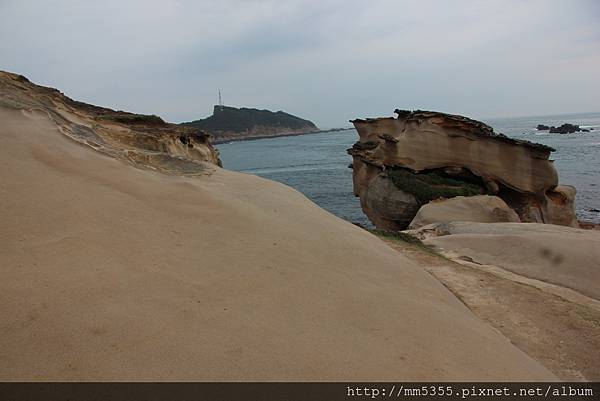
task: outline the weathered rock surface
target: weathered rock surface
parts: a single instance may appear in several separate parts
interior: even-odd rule
[[[381,179],[386,178],[395,184],[396,189],[387,184],[389,191],[397,190],[413,195],[420,206],[434,199],[486,194],[499,196],[513,209],[523,222],[565,222],[572,209],[569,201],[555,202],[549,207],[550,197],[558,198],[554,191],[558,184],[558,175],[553,163],[549,158],[553,148],[527,141],[514,139],[496,133],[486,124],[460,116],[428,111],[412,111],[396,110],[398,117],[352,120],[359,134],[359,140],[348,152],[352,157],[354,194],[361,198],[361,204],[368,217],[380,228],[389,229],[389,225],[380,223],[392,215],[389,205],[385,209],[385,219],[373,205],[385,203],[385,197],[381,189]],[[395,211],[395,216],[403,216],[393,224],[400,227],[409,225],[408,216],[415,208],[412,204],[406,211]],[[368,203],[364,198],[375,176],[379,177],[377,194],[381,198],[375,203],[372,193]]]
[[[574,227],[578,228],[579,226],[575,210],[575,199],[576,191],[575,187],[566,185],[558,185],[557,187],[546,192],[546,201],[544,204],[542,214],[545,218],[545,223]]]
[[[409,229],[419,228],[437,222],[464,221],[487,223],[502,222],[520,222],[518,215],[500,198],[496,196],[480,195],[469,197],[460,196],[449,199],[431,201],[419,209],[416,215],[409,225]]]
[[[0,381],[365,381],[386,380],[479,381],[554,380],[558,378],[474,314],[462,302],[422,268],[369,233],[331,215],[288,186],[258,177],[213,167],[210,175],[194,176],[169,175],[130,166],[68,138],[61,132],[75,128],[54,114],[64,101],[39,87],[13,88],[12,79],[3,75],[0,110]],[[114,122],[105,145],[93,136],[97,129],[83,130],[106,149],[151,153],[121,141],[121,133],[148,131]],[[74,106],[68,109],[69,119],[81,118],[80,125],[97,120]],[[155,152],[168,160],[180,160],[164,152]],[[18,101],[19,107],[3,106]]]
[[[586,230],[547,224],[451,222],[427,225],[416,230],[406,231],[423,240],[425,244],[435,246],[443,252],[452,252],[457,257],[466,257],[477,263],[494,265],[527,277],[573,289],[589,297],[600,300],[600,233],[596,230]]]
[[[182,126],[165,122],[158,116],[137,114],[100,107],[72,100],[56,89],[36,85],[21,75],[0,71],[0,106],[20,110],[33,116],[48,117],[56,123],[62,134],[82,144],[113,157],[125,160],[136,167],[159,170],[165,173],[188,174],[203,174],[221,164],[218,152],[211,144],[209,135],[195,128]]]
[[[420,205],[415,196],[411,194],[398,189],[391,180],[382,175],[378,175],[372,180],[370,185],[366,189],[361,200],[362,209],[369,218],[378,228],[386,230],[396,231],[400,230],[408,224],[419,209]]]

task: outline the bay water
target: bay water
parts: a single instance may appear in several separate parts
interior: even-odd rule
[[[319,206],[344,219],[370,227],[370,223],[360,208],[359,200],[352,194],[352,171],[348,166],[352,160],[346,152],[359,138],[354,128],[342,131],[234,142],[217,145],[225,168],[256,175],[284,183],[300,191]],[[551,156],[559,173],[559,182],[577,187],[576,207],[578,216],[581,220],[600,223],[600,113],[580,113],[563,115],[491,119],[483,121],[493,127],[495,131],[517,139],[523,139],[548,145],[557,150]],[[572,123],[591,130],[587,133],[563,134],[551,134],[546,131],[538,131],[535,127],[539,124],[559,126],[564,123]]]

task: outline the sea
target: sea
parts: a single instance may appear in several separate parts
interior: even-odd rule
[[[298,190],[318,205],[342,219],[368,227],[373,227],[361,210],[359,200],[352,194],[352,172],[349,166],[351,158],[346,152],[359,138],[354,128],[342,131],[232,142],[217,145],[225,168],[259,176],[286,184]],[[576,208],[578,219],[600,224],[600,113],[580,113],[546,116],[504,118],[481,120],[494,128],[495,132],[519,139],[545,144],[557,150],[551,156],[559,173],[559,183],[577,187]],[[570,123],[592,130],[588,133],[553,134],[535,129],[538,124],[559,126],[565,123]]]

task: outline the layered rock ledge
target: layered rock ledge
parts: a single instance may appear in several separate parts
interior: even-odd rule
[[[493,128],[481,122],[461,116],[429,111],[394,110],[398,117],[359,119],[351,121],[359,133],[359,140],[348,152],[353,158],[353,174],[354,194],[360,198],[363,211],[378,228],[393,230],[401,230],[407,227],[421,206],[434,199],[486,194],[500,197],[517,213],[521,221],[577,226],[574,209],[575,190],[571,187],[558,186],[558,175],[550,156],[554,149],[545,145],[514,139],[494,132]]]
[[[158,170],[165,173],[193,175],[209,172],[215,165],[221,165],[218,152],[211,144],[210,135],[196,128],[167,123],[157,116],[136,114],[92,105],[73,100],[56,89],[34,84],[21,75],[0,71],[0,106],[23,111],[31,116],[47,117],[56,123],[61,133],[78,142],[108,155],[124,160],[137,167]]]

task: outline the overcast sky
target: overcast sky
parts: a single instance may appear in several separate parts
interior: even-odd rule
[[[283,110],[311,120],[323,128],[347,126],[350,118],[391,115],[395,108],[437,110],[480,118],[600,111],[600,0],[402,1],[395,0],[277,1],[106,0],[100,1],[54,0],[0,0],[0,69],[21,73],[35,82],[60,89],[72,98],[100,105],[147,114],[157,114],[174,123],[210,116],[220,87],[225,105]]]

